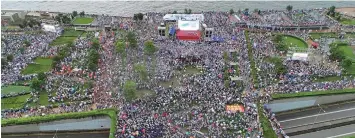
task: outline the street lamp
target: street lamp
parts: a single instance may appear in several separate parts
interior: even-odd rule
[[[314,124],[315,124],[316,121],[321,111],[323,111],[325,113],[327,111],[323,110],[323,109],[319,104],[317,105],[320,109],[313,123],[312,124],[310,129],[312,129]]]
[[[53,137],[54,138],[58,138],[57,133],[58,128],[57,130],[56,128],[56,131]]]

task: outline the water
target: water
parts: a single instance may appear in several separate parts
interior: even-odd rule
[[[351,6],[355,7],[355,1],[342,1],[338,0],[338,1],[272,1],[264,2],[266,1],[222,1],[218,2],[214,1],[152,1],[107,1],[1,1],[1,8],[4,9],[29,10],[32,11],[44,11],[61,12],[84,11],[90,14],[103,14],[125,16],[131,16],[135,13],[156,12],[166,12],[175,10],[179,12],[183,12],[185,8],[190,8],[193,12],[208,11],[228,11],[233,8],[236,12],[239,9],[249,8],[250,10],[259,9],[263,10],[268,9],[285,9],[287,5],[292,5],[294,9],[301,9],[318,8],[334,6],[339,7],[347,7]]]

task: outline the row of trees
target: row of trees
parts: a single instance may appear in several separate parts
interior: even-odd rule
[[[98,63],[100,56],[98,52],[100,48],[100,45],[97,39],[94,39],[92,42],[92,44],[89,50],[88,56],[88,60],[87,65],[88,69],[92,71],[96,71],[98,67]]]
[[[27,19],[25,20],[20,24],[19,25],[20,28],[24,28],[28,27],[32,28],[36,26],[39,27],[41,26],[41,22],[34,19]]]
[[[290,13],[293,9],[293,6],[289,5],[286,7],[287,12],[288,10]],[[256,13],[260,15],[261,15],[261,10],[257,9],[254,9],[254,13]],[[236,12],[232,9],[230,9],[229,12],[230,15],[232,15]],[[249,10],[247,7],[245,10],[244,8],[244,13],[250,12],[249,11]],[[242,13],[241,12],[240,8],[238,11],[238,14]]]

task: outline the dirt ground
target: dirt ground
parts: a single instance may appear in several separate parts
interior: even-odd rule
[[[349,16],[355,17],[355,7],[346,7],[342,8],[336,8],[335,10],[336,12],[340,12]]]

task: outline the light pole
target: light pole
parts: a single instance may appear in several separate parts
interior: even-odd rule
[[[312,124],[310,129],[312,129],[314,124],[315,124],[316,121],[321,111],[323,111],[325,114],[325,110],[323,110],[323,109],[319,104],[317,105],[320,109],[313,123]]]
[[[58,128],[57,130],[56,128],[56,131],[53,137],[54,138],[58,138],[57,133]]]

